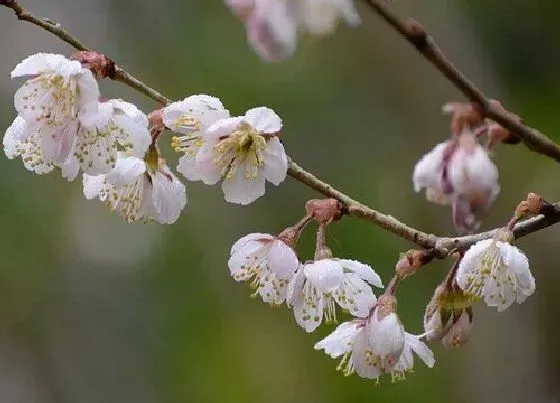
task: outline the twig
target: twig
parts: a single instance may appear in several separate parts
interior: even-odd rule
[[[526,125],[513,117],[511,112],[504,110],[498,105],[493,102],[446,57],[434,40],[425,30],[423,26],[413,19],[403,20],[390,10],[384,0],[364,0],[370,7],[406,39],[410,43],[452,83],[468,100],[479,105],[484,115],[498,123],[524,142],[529,149],[549,157],[560,162],[560,146],[539,131]]]
[[[367,220],[388,231],[421,247],[428,249],[434,249],[436,257],[445,259],[452,250],[465,250],[478,241],[493,237],[497,229],[490,231],[463,237],[453,238],[440,237],[426,233],[411,227],[389,215],[377,211],[359,202],[310,173],[289,158],[288,171],[290,176],[327,197],[334,198],[344,205],[347,213]],[[16,0],[0,0],[0,4],[12,9],[18,18],[36,25],[52,33],[78,50],[89,50],[86,46],[58,24],[37,17],[27,11]],[[518,224],[514,230],[514,236],[518,238],[550,226],[560,221],[560,204],[555,204],[545,214]],[[110,78],[121,82],[141,92],[155,101],[166,104],[172,101],[160,93],[134,77],[121,67],[116,66],[115,72]],[[465,91],[480,91],[458,72],[459,82],[466,82]],[[405,27],[389,12],[386,18],[396,27]],[[370,0],[371,5],[378,5],[383,12],[388,13],[377,1]],[[407,37],[413,44],[415,40]]]

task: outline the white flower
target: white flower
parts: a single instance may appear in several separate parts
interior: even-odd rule
[[[459,266],[456,276],[457,283],[469,297],[483,298],[487,305],[491,307],[497,307],[498,311],[502,311],[509,307],[514,301],[521,303],[535,291],[535,281],[529,269],[529,263],[527,258],[520,250],[509,243],[495,239],[488,239],[478,242],[466,252]]]
[[[85,174],[83,179],[84,193],[87,199],[98,198],[109,205],[112,210],[116,211],[128,222],[142,220],[146,221],[152,220],[165,224],[175,223],[186,204],[186,194],[184,185],[176,178],[162,160],[151,161],[149,153],[147,162],[135,156],[126,156],[121,154],[118,158],[114,169],[109,173],[105,175],[92,176]]]
[[[260,295],[263,301],[270,304],[281,304],[285,301],[287,286],[299,266],[299,261],[293,249],[282,240],[269,234],[253,233],[238,240],[231,249],[231,256],[228,262],[231,274],[236,281],[251,281],[251,285],[255,291],[255,295]]]
[[[254,201],[265,193],[265,179],[277,186],[284,181],[287,173],[287,157],[283,146],[278,138],[278,134],[282,127],[282,120],[270,109],[262,107],[249,110],[244,117],[227,118],[220,120],[208,128],[206,139],[196,156],[196,167],[199,176],[205,184],[216,184],[223,177],[222,188],[226,201],[245,205]]]
[[[462,233],[475,231],[480,223],[480,217],[485,214],[493,203],[500,191],[498,170],[490,158],[487,151],[478,143],[473,133],[465,131],[460,136],[439,144],[431,151],[422,157],[415,167],[413,175],[414,188],[416,192],[426,189],[426,197],[429,201],[446,205],[453,204],[453,218],[456,229]]]
[[[207,95],[201,94],[188,97],[182,101],[174,102],[165,107],[163,111],[163,122],[166,127],[175,132],[182,134],[182,136],[173,137],[172,144],[176,152],[184,154],[180,157],[177,170],[188,179],[193,181],[201,179],[196,168],[196,154],[204,142],[204,138],[207,130],[212,124],[221,119],[230,117],[229,111],[225,109],[219,99]]]
[[[314,331],[321,323],[324,316],[327,323],[336,321],[336,308],[335,303],[347,310],[353,315],[359,317],[364,317],[368,315],[370,310],[376,304],[376,298],[369,284],[378,287],[382,287],[381,279],[375,271],[369,266],[353,260],[328,258],[305,264],[298,271],[290,283],[288,289],[287,301],[289,306],[293,307],[296,322],[308,332]]]
[[[284,59],[292,54],[296,48],[298,31],[302,31],[317,35],[325,35],[331,33],[336,27],[340,19],[351,25],[356,25],[360,23],[360,18],[355,8],[352,0],[301,0],[297,1],[287,0],[226,0],[226,2],[239,17],[245,21],[249,43],[263,60],[276,61]]]
[[[22,134],[22,140],[35,133],[36,139],[35,143],[40,149],[44,160],[49,163],[54,162],[63,163],[71,153],[71,146],[78,129],[78,115],[96,114],[98,101],[100,95],[97,83],[90,71],[83,68],[79,62],[70,60],[61,55],[39,53],[29,57],[17,65],[11,74],[12,78],[27,76],[32,77],[15,93],[14,102],[17,112],[27,123],[26,132]]]
[[[14,102],[19,115],[27,123],[19,138],[24,143],[30,136],[33,152],[46,164],[61,166],[70,165],[75,169],[75,158],[84,172],[90,174],[108,173],[115,165],[117,150],[129,152],[135,155],[144,155],[150,143],[147,118],[132,104],[119,100],[112,100],[100,103],[98,85],[91,72],[81,66],[80,62],[68,60],[62,55],[40,53],[29,57],[15,67],[11,77],[32,76],[15,94]]]
[[[405,332],[403,327],[395,312],[381,318],[375,319],[371,318],[357,319],[342,324],[331,334],[314,346],[316,350],[322,349],[333,358],[342,357],[337,369],[348,375],[355,372],[361,377],[371,379],[377,379],[383,374],[390,374],[393,381],[405,379],[405,373],[413,370],[413,352],[417,354],[425,363],[428,367],[432,368],[435,362],[433,354],[425,344],[420,340],[420,336],[416,336]]]

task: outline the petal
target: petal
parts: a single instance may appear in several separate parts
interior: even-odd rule
[[[363,280],[355,274],[349,273],[344,276],[344,280],[340,286],[333,292],[333,296],[340,306],[350,312],[353,316],[360,317],[367,317],[377,301],[370,286]]]
[[[180,214],[187,202],[185,186],[175,177],[169,172],[156,172],[152,177],[153,190],[152,191],[152,200],[156,215],[150,218],[163,224],[172,224],[179,218]]]
[[[217,158],[217,154],[215,150],[215,146],[217,143],[217,139],[210,139],[201,146],[195,158],[195,167],[196,173],[192,172],[193,176],[198,178],[208,185],[214,185],[222,178],[222,174],[213,161]]]
[[[3,143],[4,151],[6,155],[10,160],[20,155],[21,143],[21,138],[23,133],[25,129],[25,121],[22,117],[18,116],[6,131],[3,139]]]
[[[139,176],[143,175],[146,171],[146,164],[142,159],[135,157],[125,157],[120,155],[116,162],[115,167],[106,177],[107,181],[117,188],[127,185],[138,179]]]
[[[266,61],[279,61],[288,57],[294,53],[297,42],[297,24],[291,4],[282,0],[258,1],[254,11],[246,22],[248,42],[259,56]]]
[[[277,186],[285,180],[287,172],[287,157],[283,145],[277,137],[273,137],[267,141],[265,151],[263,171],[266,179],[270,182]]]
[[[459,264],[456,275],[456,279],[457,283],[461,289],[465,290],[468,285],[468,278],[472,271],[476,269],[480,262],[481,257],[484,254],[494,241],[491,238],[486,240],[480,241],[467,250],[467,251]]]
[[[43,73],[64,73],[68,75],[73,74],[78,74],[82,69],[80,62],[69,60],[65,56],[58,54],[42,53],[38,53],[28,57],[18,64],[11,73],[11,78],[15,78],[23,76],[35,75]]]
[[[243,123],[244,119],[241,117],[233,117],[221,119],[216,122],[209,127],[207,131],[208,137],[215,139],[230,135],[234,131]]]
[[[74,181],[77,176],[79,172],[80,166],[77,159],[73,156],[70,156],[66,162],[60,166],[61,170],[62,177],[66,179],[70,182]]]
[[[329,335],[319,342],[315,344],[314,349],[317,350],[323,350],[332,358],[336,358],[344,354],[352,349],[352,345],[355,338],[358,333],[363,327],[363,322],[354,320],[356,321],[345,322],[340,325]]]
[[[217,98],[203,94],[189,96],[182,101],[172,103],[165,107],[163,113],[163,121],[165,126],[174,131],[185,134],[189,134],[195,132],[200,132],[204,133],[210,126],[219,120],[229,117],[229,111],[225,109],[221,101]],[[197,124],[193,126],[192,121],[184,118],[191,118],[196,120]]]
[[[380,276],[368,265],[367,265],[355,260],[343,259],[338,259],[338,260],[342,266],[344,271],[349,271],[354,273],[362,279],[366,281],[370,284],[377,287],[382,288],[383,286]]]
[[[98,197],[103,187],[105,178],[104,175],[90,176],[92,175],[83,174],[83,192],[86,198],[86,199],[90,200],[94,199]]]
[[[322,322],[323,317],[324,301],[322,293],[318,290],[314,290],[312,298],[305,297],[302,291],[293,298],[293,306],[294,316],[299,326],[309,333],[314,331]],[[305,288],[308,285],[304,285]]]
[[[289,308],[293,307],[295,303],[297,298],[299,298],[303,290],[306,279],[302,264],[301,263],[298,269],[288,285],[287,292],[287,296],[286,301]]]
[[[107,101],[113,106],[113,120],[116,126],[113,130],[115,136],[120,145],[133,154],[139,157],[143,157],[152,141],[148,128],[148,120],[145,114],[133,104],[117,99]]]
[[[266,107],[257,107],[247,111],[244,118],[248,124],[252,126],[256,130],[260,133],[271,134],[279,133],[282,128],[282,121],[280,117],[271,109]]]
[[[266,243],[274,241],[276,238],[269,234],[263,233],[251,233],[241,238],[235,242],[231,249],[231,254],[233,254],[244,247],[250,242],[255,241],[262,243]]]
[[[268,264],[272,272],[274,272],[279,278],[286,279],[291,279],[295,272],[299,266],[299,261],[293,249],[280,240],[275,240],[272,245],[268,253]]]
[[[429,368],[433,367],[435,363],[435,359],[432,351],[428,348],[426,344],[419,339],[419,337],[405,332],[405,340],[406,344],[410,346],[410,347],[422,360]]]
[[[356,334],[352,347],[351,362],[354,370],[360,377],[370,379],[377,379],[381,374],[380,368],[372,363],[368,358],[367,352],[370,351],[367,334],[365,328],[364,328]]]
[[[226,202],[234,203],[244,205],[250,204],[265,194],[265,179],[263,173],[259,172],[256,177],[247,178],[245,175],[245,169],[243,165],[239,165],[232,175],[225,178],[222,184],[222,188]]]
[[[324,259],[305,264],[303,268],[307,279],[316,287],[324,293],[330,293],[341,285],[344,279],[343,267],[336,259]]]
[[[386,316],[381,320],[377,320],[377,314],[375,313],[367,325],[369,338],[369,345],[374,354],[380,357],[384,360],[387,359],[395,363],[403,351],[405,344],[405,334],[404,329],[397,315],[393,313]]]
[[[232,248],[231,258],[228,261],[228,266],[230,270],[230,273],[236,281],[248,281],[253,275],[253,271],[250,269],[254,269],[256,265],[260,265],[266,251],[266,244],[257,240],[246,240],[242,245],[238,245],[235,250]]]
[[[440,178],[444,152],[447,147],[447,142],[445,142],[437,145],[428,153],[423,156],[417,163],[414,169],[413,175],[414,191],[419,192],[424,188],[432,188],[437,189],[441,188],[440,183]]]

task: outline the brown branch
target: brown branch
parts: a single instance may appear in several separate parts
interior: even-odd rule
[[[465,250],[478,241],[492,237],[498,229],[469,236],[454,238],[445,238],[423,232],[411,227],[391,216],[375,210],[359,202],[310,173],[289,158],[288,169],[288,174],[295,179],[327,197],[335,199],[343,204],[347,213],[372,222],[378,226],[426,249],[431,249],[437,258],[445,258],[453,250]],[[27,11],[14,0],[0,0],[0,4],[12,9],[18,18],[36,25],[52,33],[78,50],[90,50],[71,34],[58,24],[37,17]],[[544,215],[522,222],[515,227],[514,234],[518,238],[548,227],[560,221],[560,204],[555,204],[546,211]],[[116,66],[115,71],[110,77],[127,85],[141,92],[155,101],[166,104],[172,101],[134,77],[121,67]],[[389,13],[388,19],[401,28],[400,22]],[[370,0],[371,5],[379,3]],[[462,80],[469,83],[463,76]]]
[[[403,20],[390,10],[385,0],[364,0],[368,6],[380,16],[410,43],[431,63],[470,101],[479,105],[485,116],[495,121],[508,130],[515,136],[522,140],[529,149],[549,157],[560,162],[560,146],[549,138],[537,130],[526,125],[516,118],[514,114],[503,109],[493,102],[446,57],[434,40],[425,30],[423,26],[413,19]]]

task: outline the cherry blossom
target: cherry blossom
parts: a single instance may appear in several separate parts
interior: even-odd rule
[[[221,119],[208,128],[206,137],[196,156],[196,173],[205,184],[214,185],[223,178],[222,187],[226,201],[244,205],[248,204],[265,194],[265,180],[277,185],[285,180],[287,172],[287,157],[283,146],[278,137],[280,131],[282,127],[282,121],[275,112],[268,108],[260,107],[249,110],[243,117]]]
[[[300,264],[298,259],[292,247],[283,240],[270,234],[252,233],[241,238],[234,244],[231,250],[231,256],[228,263],[232,277],[237,281],[251,281],[251,286],[264,302],[274,305],[282,304],[286,298],[287,286]]]
[[[536,287],[534,278],[530,272],[528,259],[523,252],[499,236],[498,238],[479,241],[466,252],[457,270],[456,279],[458,286],[469,296],[483,299],[488,306],[495,307],[500,311],[507,309],[513,302],[522,303],[526,298],[534,293]]]
[[[166,127],[173,131],[182,135],[173,137],[172,145],[176,152],[184,154],[180,157],[177,171],[188,179],[193,181],[200,180],[200,176],[196,167],[196,155],[205,140],[206,132],[210,126],[218,120],[230,117],[229,111],[225,109],[219,99],[203,94],[190,96],[181,101],[174,102],[165,107],[163,111],[163,122]]]
[[[322,322],[324,316],[327,323],[336,322],[336,304],[347,310],[353,315],[359,317],[364,317],[368,315],[370,310],[376,303],[376,298],[370,286],[382,287],[381,279],[375,271],[369,266],[354,260],[331,258],[327,258],[307,263],[302,266],[297,272],[289,285],[287,299],[288,305],[293,308],[295,318],[297,323],[308,332],[314,331]]]
[[[152,220],[164,224],[174,223],[178,218],[187,201],[185,187],[169,169],[163,160],[153,156],[153,152],[148,154],[148,158],[144,160],[135,156],[127,156],[120,153],[115,167],[109,174],[93,176],[84,174],[83,180],[84,194],[89,200],[97,198],[108,205],[113,211],[117,211],[127,222]]]

